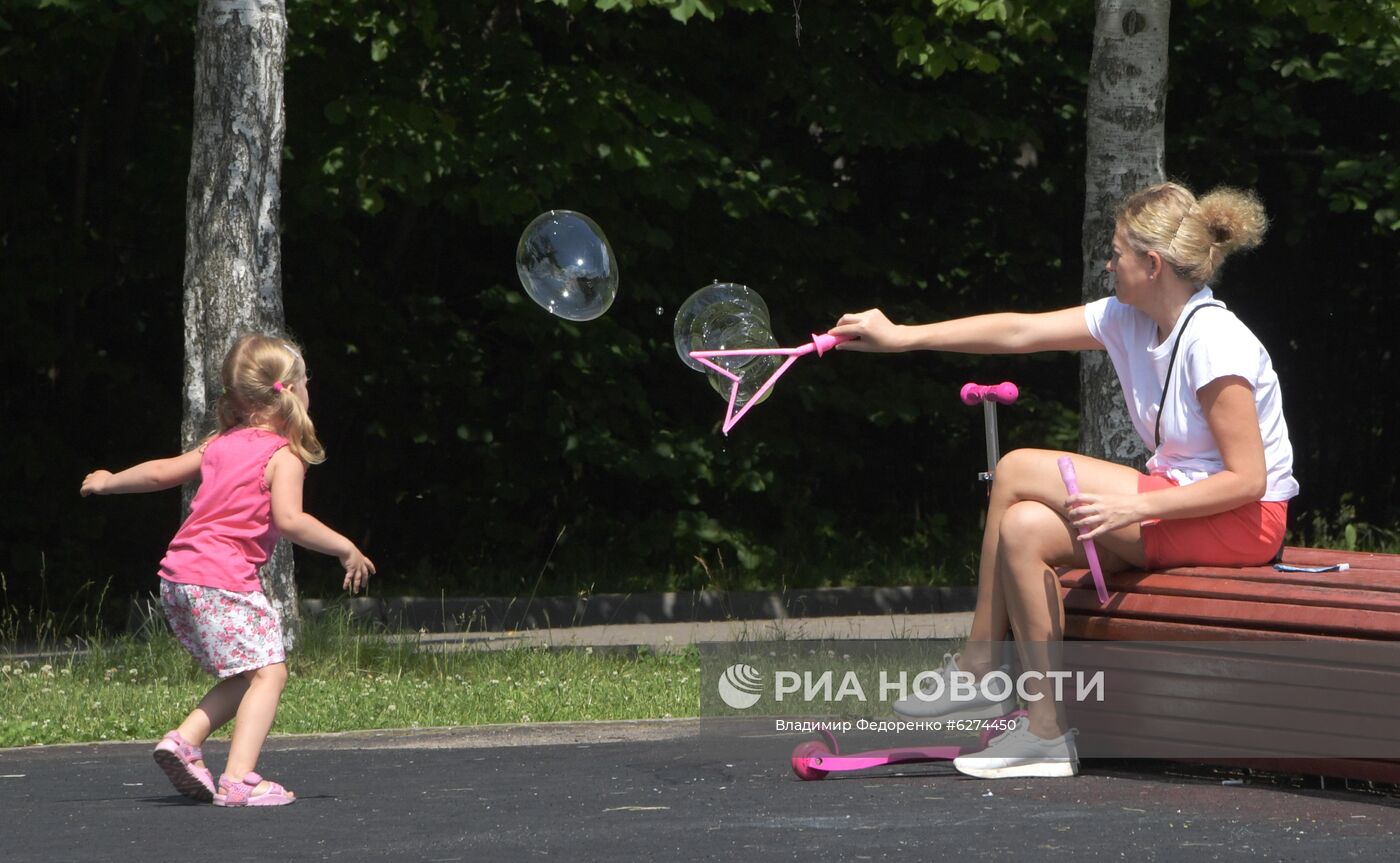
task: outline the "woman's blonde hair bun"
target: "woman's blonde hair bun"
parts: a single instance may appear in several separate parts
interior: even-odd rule
[[[1168,182],[1141,189],[1124,200],[1117,211],[1117,222],[1125,231],[1129,244],[1139,253],[1156,252],[1183,278],[1195,284],[1204,284],[1210,281],[1227,256],[1236,250],[1252,248],[1261,244],[1269,223],[1263,205],[1253,192],[1227,187],[1218,187],[1199,199],[1184,185]]]

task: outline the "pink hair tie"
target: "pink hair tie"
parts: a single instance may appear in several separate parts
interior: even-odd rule
[[[275,392],[280,394],[284,388],[282,381],[275,381],[272,386],[272,388]]]

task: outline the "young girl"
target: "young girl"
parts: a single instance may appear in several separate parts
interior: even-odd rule
[[[199,477],[201,482],[188,517],[171,542],[160,567],[162,607],[174,634],[206,670],[220,679],[184,721],[157,744],[153,756],[181,794],[220,806],[273,806],[293,803],[296,795],[254,773],[260,749],[270,729],[287,677],[280,624],[261,588],[257,573],[281,535],[303,547],[339,557],[345,571],[344,587],[356,593],[376,568],[352,542],[302,510],[302,486],[307,465],[323,462],[324,453],[308,413],[307,371],[299,348],[286,339],[248,334],[233,344],[222,365],[223,394],[218,403],[219,432],[182,456],[145,462],[116,474],[101,469],[88,475],[81,485],[81,495],[150,492],[174,487]],[[214,730],[236,718],[227,765],[216,787],[199,747]]]

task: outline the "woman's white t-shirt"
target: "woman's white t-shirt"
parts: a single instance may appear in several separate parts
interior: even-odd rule
[[[1263,501],[1285,501],[1297,495],[1299,486],[1292,474],[1293,455],[1282,407],[1278,378],[1265,347],[1233,313],[1222,307],[1205,308],[1195,315],[1183,336],[1181,326],[1195,308],[1206,303],[1218,303],[1209,287],[1204,287],[1190,298],[1170,335],[1159,345],[1156,324],[1150,316],[1109,296],[1084,306],[1090,334],[1105,347],[1117,372],[1135,429],[1151,451],[1159,403],[1164,406],[1161,421],[1161,442],[1147,463],[1148,473],[1170,476],[1183,486],[1223,470],[1223,460],[1196,393],[1203,387],[1222,376],[1242,377],[1253,390],[1267,468],[1267,486]],[[1180,335],[1182,340],[1165,400],[1162,393],[1173,346]]]

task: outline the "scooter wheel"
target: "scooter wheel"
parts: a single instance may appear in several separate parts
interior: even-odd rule
[[[821,769],[815,765],[823,758],[831,754],[827,747],[820,741],[807,741],[800,744],[794,749],[791,760],[793,772],[801,779],[805,781],[811,781],[823,779],[828,775],[828,771]]]

